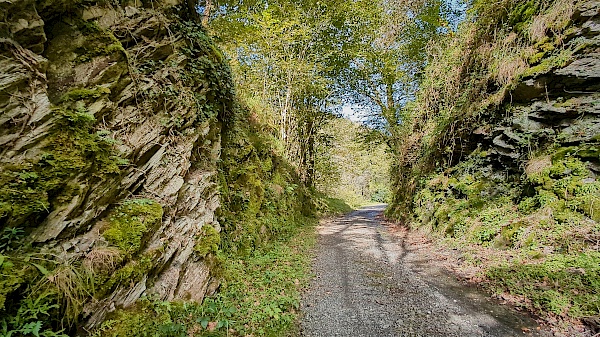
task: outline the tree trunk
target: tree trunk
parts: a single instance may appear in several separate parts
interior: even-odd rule
[[[211,12],[212,8],[212,0],[206,0],[205,2],[205,6],[203,15],[202,20],[202,26],[207,27],[209,22]]]
[[[312,119],[309,125],[308,147],[307,151],[308,161],[306,170],[307,170],[306,184],[310,187],[314,187],[315,171],[315,133],[313,129],[313,123]]]

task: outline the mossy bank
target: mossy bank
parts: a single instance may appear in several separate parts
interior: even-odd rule
[[[456,36],[449,38],[432,58],[427,68],[417,100],[406,107],[405,137],[397,151],[394,200],[387,214],[403,219],[415,228],[426,230],[454,247],[479,250],[468,262],[483,268],[488,288],[568,330],[572,323],[586,323],[590,331],[597,328],[600,304],[597,290],[600,283],[599,226],[600,185],[598,176],[600,172],[599,37],[598,22],[600,7],[596,1],[505,1],[496,2],[474,1]]]

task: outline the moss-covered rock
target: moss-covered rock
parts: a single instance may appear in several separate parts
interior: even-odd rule
[[[147,199],[135,199],[125,201],[117,207],[108,215],[107,220],[108,224],[102,235],[110,244],[116,246],[126,255],[130,256],[140,250],[142,246],[142,238],[148,231],[160,224],[163,216],[163,209],[161,205],[155,201]]]
[[[597,15],[597,6],[591,1],[473,1],[473,20],[467,20],[456,35],[428,67],[416,102],[407,108],[406,134],[397,155],[396,195],[388,213],[392,215],[407,215],[412,226],[426,228],[457,246],[467,247],[486,255],[489,283],[499,291],[507,291],[524,299],[521,304],[546,317],[578,318],[599,315],[597,303],[588,306],[584,299],[598,300],[591,286],[597,284],[598,197],[600,199],[598,139],[598,78],[596,45],[590,41],[597,38],[598,32],[587,29]],[[492,261],[489,256],[514,257],[504,266]]]
[[[193,248],[200,257],[205,257],[209,254],[216,254],[219,249],[219,245],[221,242],[220,234],[214,227],[210,226],[204,226],[202,231],[196,240],[196,244]]]
[[[39,266],[51,274],[59,260],[93,274],[97,299],[91,300],[94,291],[74,285],[85,298],[77,298],[78,304],[87,306],[82,314],[75,314],[79,324],[91,328],[102,321],[112,306],[128,306],[141,295],[140,289],[157,296],[187,298],[190,292],[197,301],[215,289],[218,282],[211,274],[211,256],[218,244],[212,232],[204,233],[198,223],[218,231],[220,227],[215,215],[220,203],[216,180],[221,144],[221,129],[236,114],[231,76],[226,59],[197,22],[173,3],[155,3],[150,7],[88,2],[84,7],[75,2],[53,1],[20,1],[1,4],[0,26],[6,26],[6,32],[21,32],[1,42],[2,71],[9,75],[0,97],[0,230],[13,229],[21,234],[18,242],[0,243],[0,252],[7,255],[3,268],[32,254],[42,254],[49,264]],[[33,288],[22,287],[17,267],[11,269],[16,278],[4,280],[0,292],[2,298],[9,297],[14,305],[0,308],[0,317],[16,318]],[[53,294],[48,301],[52,309],[43,327],[60,331],[60,314],[68,304],[61,295]],[[254,211],[260,208],[262,197],[253,188],[251,197],[257,200]],[[45,280],[39,269],[28,281]],[[209,241],[195,240],[208,234]],[[36,267],[28,264],[26,269],[36,271]],[[193,252],[197,243],[201,254]]]

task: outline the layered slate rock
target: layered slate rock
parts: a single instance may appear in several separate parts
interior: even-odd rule
[[[71,1],[44,1],[17,0],[0,2],[0,228],[17,228],[25,232],[25,241],[36,251],[93,264],[100,252],[111,252],[111,266],[99,269],[96,299],[87,303],[83,313],[88,328],[98,325],[111,310],[130,305],[145,294],[164,300],[182,299],[201,301],[206,294],[216,290],[217,282],[211,274],[211,255],[199,256],[194,248],[202,241],[206,225],[221,230],[215,214],[220,205],[216,181],[221,129],[231,111],[232,92],[228,68],[221,54],[193,21],[185,18],[187,10],[174,1],[144,6],[139,1],[127,6]]]
[[[532,150],[544,148],[552,144],[563,147],[578,146],[589,146],[596,150],[583,159],[591,161],[591,168],[599,159],[598,142],[600,138],[600,45],[600,7],[596,1],[585,1],[580,3],[570,19],[574,24],[566,39],[561,41],[565,50],[572,50],[565,64],[541,67],[549,59],[550,55],[537,61],[541,70],[537,71],[534,64],[531,74],[525,74],[507,96],[504,108],[499,110],[498,116],[490,119],[492,123],[474,130],[473,138],[485,145],[489,154],[499,166],[515,173],[521,172],[523,163],[528,160],[528,155]]]

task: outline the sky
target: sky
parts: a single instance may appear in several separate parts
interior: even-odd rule
[[[359,108],[356,106],[348,104],[349,105],[346,105],[342,106],[342,115],[343,117],[355,122],[360,122],[361,118],[358,112]]]
[[[355,122],[365,122],[365,113],[364,108],[358,105],[349,103],[343,103],[342,108],[342,117],[343,117]],[[457,15],[454,22],[451,22],[451,26],[453,27],[453,30],[457,30],[459,23],[465,19],[466,11],[469,1],[467,0],[446,0],[446,3],[449,4],[452,9],[456,11]]]

